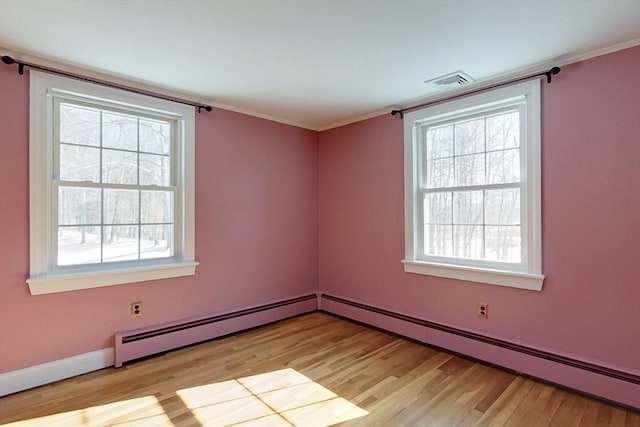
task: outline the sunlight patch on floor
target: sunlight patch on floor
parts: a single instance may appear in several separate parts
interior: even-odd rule
[[[227,426],[231,425],[252,426],[286,426],[323,427],[367,415],[367,412],[306,377],[293,369],[284,369],[263,374],[181,390],[176,393],[203,426]]]
[[[144,427],[149,426],[172,426],[171,421],[156,398],[152,396],[146,396],[97,406],[20,421],[2,425],[7,427],[30,426],[64,427],[75,426],[97,426],[132,425]]]
[[[184,410],[176,414],[166,414],[165,409],[169,399],[160,401],[154,396],[141,397],[5,424],[5,427],[45,426],[49,427],[92,426],[174,426],[171,417],[177,415],[181,421],[177,424],[212,426],[228,426],[275,427],[280,426],[325,427],[367,415],[368,412],[351,403],[293,369],[284,369],[262,374],[178,390],[171,398],[178,397],[184,405]]]

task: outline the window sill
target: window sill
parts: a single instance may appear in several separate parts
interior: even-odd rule
[[[114,269],[106,271],[68,274],[52,274],[28,277],[27,281],[31,295],[37,295],[70,291],[138,282],[170,278],[194,275],[198,262],[193,261],[123,269]]]
[[[404,265],[405,272],[419,274],[476,282],[536,291],[541,291],[545,275],[505,271],[453,265],[411,260],[401,260]]]

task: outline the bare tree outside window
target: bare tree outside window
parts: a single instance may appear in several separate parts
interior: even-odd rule
[[[58,103],[59,125],[57,159],[59,180],[58,185],[58,205],[57,264],[61,266],[171,257],[173,253],[174,215],[175,189],[172,185],[171,167],[172,121],[139,116],[64,101]]]
[[[421,183],[424,193],[423,206],[424,218],[423,254],[428,255],[516,263],[521,262],[520,185],[520,112],[516,109],[477,117],[426,127],[421,148],[422,156]]]

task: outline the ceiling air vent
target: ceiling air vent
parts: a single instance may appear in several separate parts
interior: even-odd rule
[[[426,84],[435,89],[442,90],[456,88],[475,81],[470,76],[460,70],[455,72],[442,76],[429,80],[425,81]]]

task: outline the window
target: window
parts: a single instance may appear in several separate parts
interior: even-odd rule
[[[544,277],[541,273],[540,176],[540,109],[539,80],[511,86],[405,114],[405,224],[406,258],[403,262],[407,272],[459,279],[536,290],[541,290]]]
[[[27,282],[33,295],[189,275],[195,273],[194,243],[194,112],[192,107],[97,85],[32,71],[31,77],[30,183],[31,272]]]

